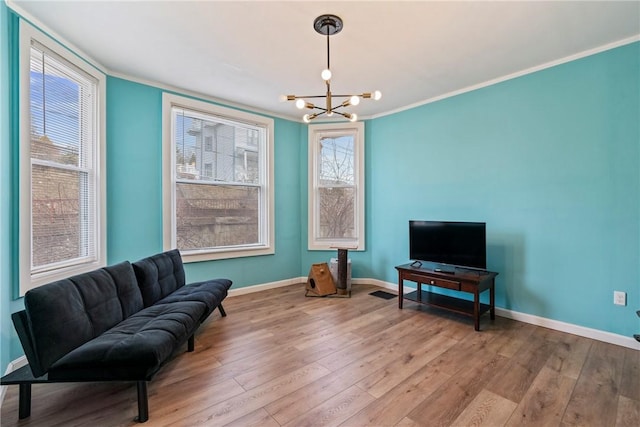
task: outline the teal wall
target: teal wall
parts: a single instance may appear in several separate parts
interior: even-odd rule
[[[23,309],[22,300],[14,298],[17,293],[18,262],[17,251],[14,244],[17,240],[17,204],[15,203],[17,192],[18,129],[17,124],[18,117],[10,112],[17,111],[17,85],[12,83],[17,71],[18,48],[17,43],[18,18],[6,7],[5,2],[0,2],[0,369],[3,374],[9,362],[22,355],[22,350],[14,331],[10,317],[13,312]]]
[[[428,219],[486,221],[488,228],[488,268],[498,271],[497,305],[503,308],[627,336],[640,331],[640,323],[633,312],[640,307],[640,93],[640,43],[635,43],[441,101],[365,122],[366,252],[350,252],[354,276],[396,283],[395,265],[408,262],[408,219]],[[137,259],[162,250],[162,190],[161,89],[110,76],[107,83],[108,263]],[[235,288],[305,276],[311,263],[327,261],[335,251],[307,252],[307,128],[303,124],[275,118],[275,199],[276,255],[196,263],[185,266],[189,282],[221,275],[233,279]],[[0,1],[0,201],[0,307],[1,313],[0,368],[23,354],[10,322],[10,313],[22,309],[22,300],[13,300],[13,289],[17,286],[16,253],[11,237],[17,227],[16,202],[17,143],[12,140],[16,118],[7,93],[18,85],[10,75],[10,47],[17,36],[14,15]],[[621,307],[612,304],[613,289],[628,292],[628,306]]]
[[[126,260],[136,260],[163,250],[162,229],[162,89],[117,78],[109,77],[107,81],[107,179],[108,195],[107,206],[108,264]],[[300,131],[303,126],[299,123],[275,118],[274,164],[275,168],[275,255],[192,263],[185,266],[187,280],[192,282],[214,277],[230,277],[234,282],[234,288],[283,280],[299,276],[300,250],[300,171],[298,164],[301,148]]]
[[[639,157],[640,43],[635,43],[471,92],[375,120],[370,125],[369,149],[373,151],[367,169],[374,172],[369,179],[369,216],[374,242],[370,247],[373,277],[395,283],[394,265],[408,261],[408,219],[483,221],[487,222],[488,268],[499,272],[496,303],[499,307],[627,336],[640,332],[640,322],[633,311],[640,308],[640,168]],[[613,306],[613,290],[627,291],[628,306]]]
[[[162,237],[162,89],[108,76],[107,83],[107,236],[108,264],[125,260],[133,261],[163,250]],[[301,263],[300,242],[301,217],[300,212],[300,172],[299,165],[303,124],[275,118],[274,143],[275,244],[276,254],[240,259],[193,263],[185,266],[188,281],[197,281],[215,277],[230,277],[234,282],[234,288],[283,280],[298,277]],[[0,366],[5,367],[23,353],[10,319],[10,314],[23,308],[22,299],[15,299],[17,284],[17,244],[13,244],[12,236],[17,228],[17,192],[13,190],[17,182],[17,116],[11,113],[9,91],[17,89],[17,81],[8,70],[18,67],[15,59],[11,61],[12,48],[17,49],[18,19],[6,6],[4,2],[0,2],[0,40],[2,51],[0,74],[2,93],[0,109],[0,133],[2,144],[0,148],[0,194],[2,202],[0,209],[0,315],[1,319]]]

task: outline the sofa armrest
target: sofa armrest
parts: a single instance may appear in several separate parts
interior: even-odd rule
[[[34,346],[33,338],[30,332],[27,315],[25,309],[12,314],[11,317],[23,348],[31,370],[34,377],[39,377],[45,374],[46,372],[42,367]]]

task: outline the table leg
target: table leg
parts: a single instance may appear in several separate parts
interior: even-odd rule
[[[416,298],[417,296],[417,302],[422,302],[421,295],[421,287],[422,283],[421,282],[417,282],[417,293]]]
[[[403,282],[402,273],[399,273],[399,277],[398,294],[398,305],[399,309],[402,309],[403,307]]]
[[[490,316],[491,320],[495,320],[495,280],[492,280],[491,285],[489,289],[490,295]]]
[[[480,313],[479,300],[479,292],[476,290],[474,293],[474,325],[475,331],[479,331],[480,329],[479,324],[480,320],[479,311]]]

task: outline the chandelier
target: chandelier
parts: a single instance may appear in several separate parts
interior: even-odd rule
[[[326,36],[327,46],[327,67],[322,71],[321,76],[326,85],[326,95],[312,95],[306,96],[288,95],[280,97],[284,101],[295,101],[295,104],[298,109],[308,109],[316,112],[303,115],[303,120],[307,123],[316,118],[323,115],[330,117],[335,113],[340,115],[353,122],[357,120],[357,115],[354,113],[349,113],[341,111],[342,108],[358,105],[361,99],[370,99],[379,100],[382,95],[380,91],[369,92],[353,95],[338,95],[332,94],[330,85],[332,74],[330,68],[330,36],[339,33],[343,27],[342,19],[336,15],[326,14],[316,18],[314,22],[314,28],[317,33]],[[325,107],[319,106],[307,101],[312,98],[325,98]],[[332,103],[336,97],[339,103],[334,107]],[[340,102],[341,98],[345,100]]]

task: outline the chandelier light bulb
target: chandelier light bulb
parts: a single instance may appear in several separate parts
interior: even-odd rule
[[[288,101],[288,99],[287,95],[280,95],[279,98],[279,102],[284,102]]]
[[[352,122],[356,122],[357,120],[357,114],[354,113],[350,115],[349,120]]]
[[[358,105],[360,102],[360,97],[356,95],[352,95],[354,96],[351,96],[349,102],[351,103],[349,104],[355,106]]]
[[[303,117],[303,121],[306,123],[309,123],[310,121],[309,114],[305,114]]]
[[[328,69],[324,69],[321,74],[322,79],[325,81],[327,81],[331,79],[332,75],[331,71]]]
[[[334,112],[333,114],[333,111],[327,111],[326,115],[328,116],[326,117],[330,117],[333,116]]]
[[[382,95],[382,93],[378,90],[376,90],[373,94],[373,99],[376,100],[376,101],[381,99]]]
[[[306,102],[305,103],[304,99],[297,99],[295,103],[295,104],[298,109],[302,109],[305,108]]]

